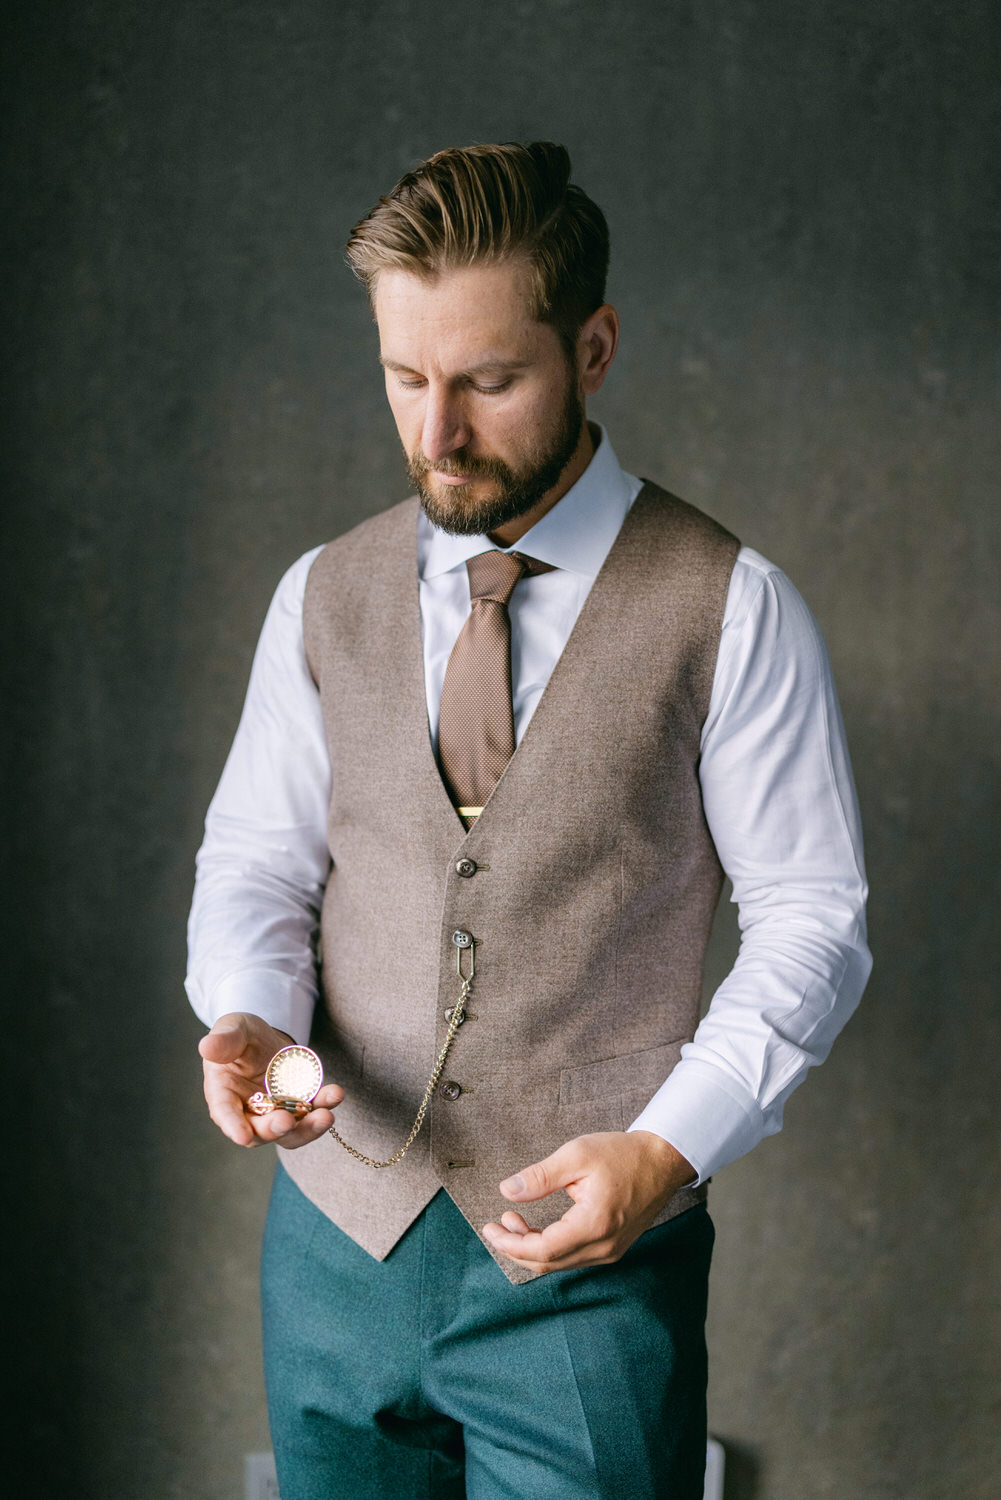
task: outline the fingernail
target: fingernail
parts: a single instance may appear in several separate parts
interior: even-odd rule
[[[523,1178],[519,1173],[506,1180],[499,1185],[502,1192],[513,1196],[518,1196],[525,1192],[525,1183]]]

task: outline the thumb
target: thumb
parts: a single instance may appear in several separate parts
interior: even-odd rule
[[[230,1013],[219,1018],[199,1043],[199,1053],[206,1061],[223,1064],[242,1062],[255,1066],[267,1062],[275,1049],[274,1041],[277,1033],[258,1017],[243,1013]]]
[[[199,1053],[207,1060],[220,1063],[234,1061],[244,1049],[247,1043],[247,1038],[245,1030],[236,1016],[226,1016],[216,1021],[208,1033],[200,1039],[198,1046]]]
[[[499,1189],[503,1196],[516,1201],[533,1201],[542,1198],[574,1181],[579,1174],[579,1164],[568,1143],[543,1160],[524,1169],[500,1183]]]

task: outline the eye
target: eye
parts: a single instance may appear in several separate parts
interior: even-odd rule
[[[424,382],[421,378],[409,379],[405,379],[401,376],[397,376],[397,381],[400,386],[408,390],[416,390],[422,387]]]
[[[481,394],[494,395],[500,394],[504,392],[510,387],[511,383],[510,379],[505,379],[503,382],[486,384],[486,383],[471,382],[475,390]]]

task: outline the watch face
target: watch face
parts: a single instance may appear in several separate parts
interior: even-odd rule
[[[322,1066],[318,1057],[311,1049],[301,1046],[291,1046],[281,1050],[271,1059],[266,1074],[267,1091],[273,1099],[285,1099],[296,1100],[306,1103],[312,1101],[322,1085],[323,1077]]]

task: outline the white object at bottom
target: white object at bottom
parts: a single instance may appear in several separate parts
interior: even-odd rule
[[[724,1500],[724,1478],[725,1452],[723,1446],[716,1438],[708,1438],[706,1470],[703,1500]]]
[[[274,1458],[272,1452],[245,1454],[245,1500],[280,1500]]]

